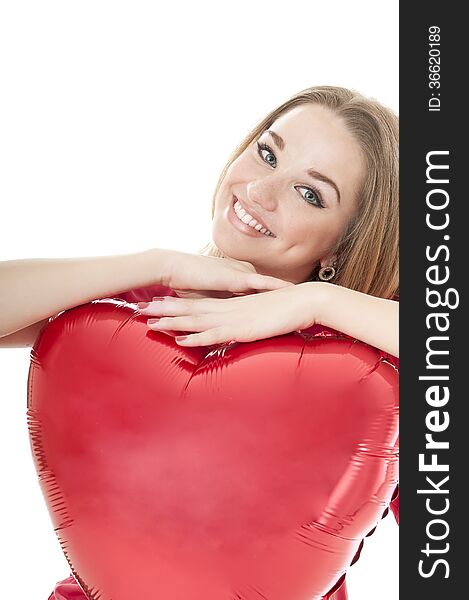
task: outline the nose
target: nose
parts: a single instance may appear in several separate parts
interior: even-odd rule
[[[257,179],[248,183],[247,188],[247,199],[254,205],[258,205],[267,211],[274,211],[277,207],[277,196],[274,183],[269,177],[264,177],[266,178]]]

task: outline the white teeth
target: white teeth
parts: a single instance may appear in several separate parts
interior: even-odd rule
[[[264,227],[259,223],[248,213],[246,211],[240,204],[239,200],[236,200],[234,207],[235,212],[240,220],[244,223],[248,225],[261,233],[268,236],[273,236],[272,232]]]

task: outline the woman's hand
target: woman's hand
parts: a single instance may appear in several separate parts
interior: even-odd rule
[[[258,274],[251,263],[228,258],[214,257],[169,250],[165,250],[168,267],[161,284],[176,290],[179,295],[206,296],[230,296],[236,293],[240,294],[253,293],[260,291],[273,290],[295,285],[291,282],[265,275]]]
[[[158,317],[157,323],[149,323],[150,329],[167,332],[183,332],[188,334],[175,339],[182,346],[202,346],[218,344],[233,341],[247,342],[271,337],[306,328],[314,324],[320,312],[324,296],[324,285],[320,282],[308,282],[262,293],[223,299],[217,298],[184,298],[166,297],[161,301],[153,301],[145,308],[138,308],[142,314],[149,317]]]

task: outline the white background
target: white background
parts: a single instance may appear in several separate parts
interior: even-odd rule
[[[198,2],[46,1],[14,1],[0,7],[0,197],[1,207],[0,260],[45,257],[68,257],[122,254],[157,246],[195,252],[210,239],[210,203],[218,175],[232,149],[267,112],[301,89],[322,83],[352,87],[398,110],[398,2],[340,1],[329,3],[294,0]],[[0,349],[0,467],[3,484],[0,499],[0,561],[2,597],[46,600],[56,581],[69,575],[69,569],[53,530],[32,461],[26,422],[26,384],[29,365],[29,349]],[[361,558],[349,571],[349,600],[396,600],[398,596],[398,528],[390,514],[366,542]]]

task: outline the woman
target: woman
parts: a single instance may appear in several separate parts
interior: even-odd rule
[[[198,256],[158,249],[126,256],[85,259],[8,261],[0,265],[8,296],[1,297],[4,323],[0,329],[0,346],[31,345],[51,314],[103,297],[118,297],[131,302],[141,302],[138,309],[150,318],[148,327],[177,335],[176,342],[187,347],[262,339],[321,324],[373,345],[392,357],[398,356],[398,285],[398,117],[378,102],[344,88],[321,86],[301,91],[264,118],[237,148],[219,178],[213,201],[213,240]],[[71,577],[58,585],[49,599],[83,598]],[[347,598],[342,577],[327,597],[335,600]],[[22,298],[40,289],[33,306]]]
[[[159,322],[149,324],[152,329],[184,330],[192,334],[175,340],[185,346],[215,344],[232,340],[250,341],[305,328],[317,323],[330,326],[398,357],[398,305],[389,300],[398,294],[398,124],[396,116],[377,103],[343,88],[317,87],[299,93],[271,113],[249,134],[236,150],[220,176],[213,203],[213,242],[201,251],[210,255],[233,258],[252,263],[257,271],[297,284],[263,294],[235,298],[186,301],[174,299],[138,305],[145,315],[160,317]],[[336,286],[318,282],[317,278],[331,282]]]

